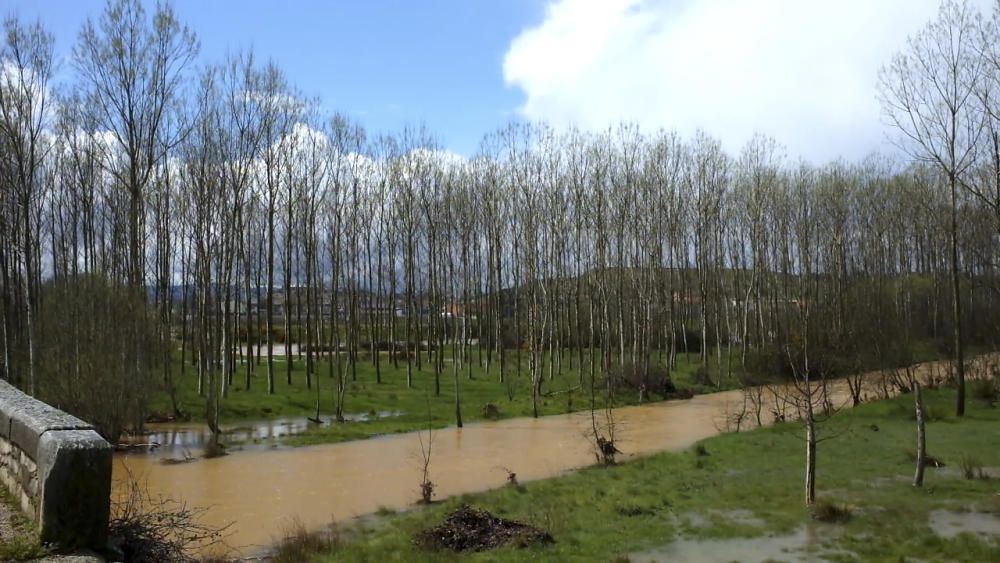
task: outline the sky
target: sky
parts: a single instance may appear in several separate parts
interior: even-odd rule
[[[275,60],[302,94],[320,99],[325,112],[341,112],[356,118],[372,133],[396,131],[406,125],[426,125],[442,148],[467,156],[475,154],[482,136],[515,119],[545,120],[555,126],[602,130],[622,120],[636,121],[644,130],[673,129],[688,138],[700,129],[718,138],[733,155],[755,132],[774,136],[788,156],[820,163],[839,158],[857,159],[874,150],[893,151],[876,96],[877,71],[936,13],[940,0],[433,0],[418,1],[396,0],[173,0],[178,17],[196,32],[201,42],[200,64],[222,61],[226,54],[252,48],[259,58]],[[0,13],[41,20],[55,34],[63,81],[73,76],[69,56],[83,21],[100,16],[103,0],[0,0]],[[987,11],[996,0],[970,0]]]

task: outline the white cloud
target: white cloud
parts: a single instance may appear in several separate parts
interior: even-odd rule
[[[550,5],[542,24],[523,31],[510,45],[504,61],[504,81],[522,90],[527,98],[520,110],[524,117],[597,130],[621,120],[637,121],[646,131],[661,127],[674,129],[689,138],[699,127],[721,139],[726,149],[736,153],[755,131],[771,135],[786,147],[788,155],[820,162],[841,156],[855,158],[887,145],[876,93],[877,71],[938,11],[938,0],[585,0],[559,0]],[[973,0],[987,12],[992,0]]]

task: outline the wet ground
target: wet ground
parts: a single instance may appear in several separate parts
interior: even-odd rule
[[[929,524],[932,530],[938,535],[945,538],[952,538],[964,534],[971,534],[987,540],[1000,541],[1000,517],[992,514],[980,512],[959,512],[944,510],[935,510],[930,513]]]
[[[733,561],[749,563],[780,561],[817,561],[823,556],[835,555],[842,552],[835,547],[835,541],[839,533],[836,528],[820,525],[803,526],[789,534],[748,538],[735,538],[704,540],[682,539],[655,549],[629,554],[628,560],[635,563],[661,562],[680,563],[727,563]]]

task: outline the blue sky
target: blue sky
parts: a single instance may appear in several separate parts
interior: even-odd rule
[[[252,46],[259,57],[274,59],[303,94],[320,98],[328,112],[339,111],[357,118],[372,133],[398,131],[402,126],[426,124],[443,148],[468,156],[476,152],[481,138],[513,119],[543,120],[559,128],[571,126],[598,132],[625,120],[638,123],[643,130],[673,129],[689,140],[700,129],[719,139],[726,150],[735,156],[755,132],[774,137],[790,160],[804,159],[819,164],[840,158],[859,160],[874,151],[900,155],[892,140],[900,135],[886,126],[877,97],[878,72],[936,14],[941,0],[497,0],[174,0],[176,12],[202,38],[202,63],[222,61],[226,53]],[[67,55],[86,16],[100,16],[104,0],[0,0],[0,13],[14,10],[27,19],[41,18],[56,35],[60,54]],[[969,0],[972,5],[988,15],[997,0]]]
[[[200,62],[219,62],[228,53],[252,47],[258,57],[274,59],[303,94],[320,98],[325,110],[343,112],[361,121],[371,133],[397,130],[406,125],[426,124],[442,146],[466,156],[475,152],[482,136],[514,117],[525,96],[517,88],[505,86],[502,67],[504,55],[514,37],[524,28],[540,21],[545,12],[543,0],[436,0],[428,1],[382,0],[364,1],[176,0],[172,3],[180,19],[197,33],[202,43]],[[67,57],[87,16],[97,18],[104,8],[103,0],[3,0],[0,10],[4,15],[13,12],[28,20],[40,19],[56,37],[58,54]]]

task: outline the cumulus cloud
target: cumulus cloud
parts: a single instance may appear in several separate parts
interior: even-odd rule
[[[937,12],[939,0],[571,0],[558,0],[549,5],[543,22],[517,35],[506,52],[503,68],[505,82],[524,91],[525,100],[519,111],[527,118],[546,120],[559,127],[572,124],[587,129],[601,129],[621,120],[635,121],[647,130],[663,127],[689,136],[700,128],[721,139],[726,149],[735,153],[756,131],[771,135],[786,147],[788,155],[820,162],[840,157],[854,158],[887,145],[876,91],[877,71]],[[991,0],[973,0],[988,12]]]

